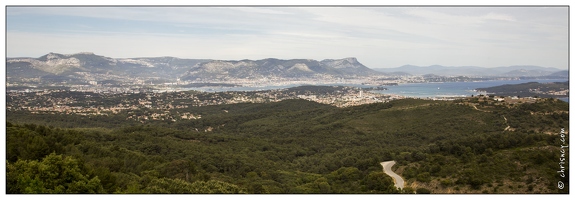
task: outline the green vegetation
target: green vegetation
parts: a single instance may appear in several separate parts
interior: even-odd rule
[[[569,193],[568,177],[562,178],[557,174],[561,143],[560,137],[546,132],[559,133],[562,128],[568,131],[568,104],[562,101],[550,100],[507,107],[498,107],[497,111],[486,112],[458,102],[405,99],[395,101],[344,108],[338,108],[304,100],[286,100],[275,103],[218,105],[177,109],[172,112],[191,112],[201,114],[202,118],[193,120],[140,122],[127,120],[127,110],[108,116],[90,116],[55,114],[33,114],[22,111],[7,113],[6,143],[7,193],[306,193]],[[394,170],[406,180],[406,188],[399,190],[393,186],[393,180],[382,172],[380,161],[395,160]],[[565,189],[559,190],[556,185],[560,179],[565,183]],[[508,125],[514,130],[505,130]]]
[[[34,160],[19,160],[14,163],[7,163],[7,181],[9,185],[7,193],[94,193],[100,193],[104,192],[103,187],[98,177],[89,178],[84,167],[80,165],[76,159],[69,157],[64,158],[60,155],[53,153],[43,158],[41,162]]]
[[[564,82],[543,83],[535,82],[531,82],[519,84],[509,84],[498,86],[491,87],[487,88],[477,88],[478,91],[485,91],[488,93],[499,96],[512,96],[531,97],[533,96],[550,98],[555,97],[568,97],[569,83],[568,81]],[[561,93],[560,91],[566,91]]]

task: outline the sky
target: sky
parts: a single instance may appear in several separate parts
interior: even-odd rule
[[[6,11],[6,57],[39,57],[50,52],[68,54],[83,52],[92,52],[98,55],[116,58],[169,56],[184,58],[230,60],[277,58],[282,59],[313,59],[317,60],[353,57],[369,68],[390,68],[409,64],[421,66],[437,65],[495,67],[517,65],[532,65],[568,69],[569,7],[507,7],[497,6],[481,7],[377,6],[328,6],[264,7],[260,6],[174,7],[135,6],[121,7],[116,6],[96,7],[25,7],[7,6]]]

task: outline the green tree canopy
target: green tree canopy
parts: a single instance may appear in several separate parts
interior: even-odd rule
[[[71,157],[65,157],[51,153],[40,161],[30,160],[19,160],[14,163],[7,163],[7,193],[94,193],[104,193],[103,187],[98,177],[88,177],[85,168],[75,159]]]

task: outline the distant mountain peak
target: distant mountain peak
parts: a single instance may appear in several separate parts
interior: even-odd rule
[[[357,59],[353,57],[347,57],[349,58],[337,59],[326,59],[321,61],[322,64],[325,64],[337,69],[342,69],[346,68],[355,69],[365,67],[365,66],[360,63],[359,63]]]
[[[344,60],[346,60],[351,63],[357,63],[357,61],[358,63],[357,58],[353,57],[347,57],[349,58],[344,58]]]
[[[288,69],[288,71],[291,70],[300,70],[306,72],[313,72],[306,64],[300,63],[298,63],[292,66],[292,67]]]
[[[414,75],[434,74],[444,76],[469,76],[473,77],[494,76],[516,77],[521,76],[544,76],[561,70],[556,68],[524,65],[519,65],[504,67],[489,68],[473,66],[448,66],[436,65],[426,66],[404,65],[403,66],[394,68],[379,68],[374,70],[386,73],[398,72],[407,73]]]
[[[61,59],[65,57],[65,55],[51,52],[45,55],[40,57],[39,59],[42,60],[48,60]]]
[[[71,54],[63,54],[51,52],[39,58],[46,57],[48,59],[60,59],[70,57],[77,55],[96,55],[92,52],[82,52]]]

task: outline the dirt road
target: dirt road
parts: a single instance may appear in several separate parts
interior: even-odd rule
[[[380,164],[382,165],[384,173],[385,173],[392,177],[394,181],[396,187],[400,189],[403,189],[404,185],[404,181],[401,176],[398,175],[391,170],[391,168],[395,163],[395,161],[387,161],[385,162],[381,162]]]

